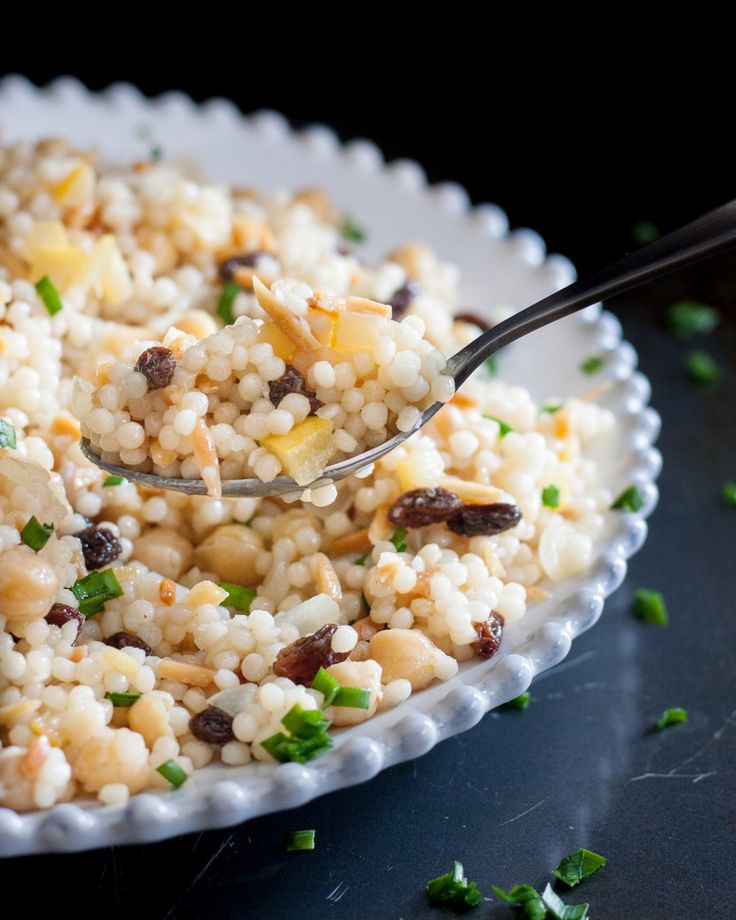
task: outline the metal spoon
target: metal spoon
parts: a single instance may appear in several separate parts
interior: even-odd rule
[[[736,200],[710,212],[683,227],[624,257],[586,279],[579,280],[505,320],[484,333],[448,360],[444,373],[454,378],[456,391],[476,369],[496,351],[530,332],[595,303],[613,297],[652,279],[688,265],[736,245]],[[320,478],[306,486],[301,486],[289,477],[279,477],[269,482],[252,479],[223,480],[222,491],[223,496],[267,496],[301,492],[305,488],[314,488],[336,482],[361,470],[401,444],[429,421],[442,407],[443,403],[435,403],[423,412],[412,431],[398,433],[377,447],[329,466]],[[106,462],[93,452],[87,439],[82,439],[81,450],[90,461],[109,472],[152,487],[198,495],[207,495],[207,487],[201,479],[175,479],[140,472]]]

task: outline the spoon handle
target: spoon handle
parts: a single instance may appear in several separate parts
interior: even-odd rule
[[[448,360],[446,373],[454,377],[457,388],[484,361],[500,348],[533,331],[569,314],[603,300],[613,297],[652,279],[693,263],[736,245],[736,201],[732,201],[702,216],[694,221],[627,255],[587,278],[579,280],[508,318],[484,333]]]

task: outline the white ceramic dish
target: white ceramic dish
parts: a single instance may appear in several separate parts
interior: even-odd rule
[[[611,515],[589,574],[554,587],[551,598],[507,629],[501,651],[491,661],[465,664],[455,679],[430,688],[366,724],[337,734],[334,752],[310,764],[254,765],[238,768],[209,767],[197,772],[178,793],[139,794],[124,808],[106,808],[88,801],[60,805],[48,811],[24,815],[0,808],[0,855],[79,850],[107,845],[156,840],[206,828],[231,825],[257,815],[298,805],[326,792],[367,780],[389,765],[424,754],[438,742],[477,723],[484,713],[523,692],[536,674],[564,659],[574,638],[597,621],[605,598],[624,580],[627,558],[643,544],[647,530],[645,520],[656,504],[660,455],[653,445],[659,431],[659,417],[648,405],[650,384],[637,370],[634,348],[621,340],[617,319],[595,307],[530,336],[502,357],[503,378],[525,384],[539,399],[581,393],[592,384],[577,368],[586,355],[606,352],[606,373],[614,384],[602,401],[616,413],[619,429],[598,456],[605,479],[614,492],[635,481],[646,499],[639,515]],[[505,214],[491,205],[471,209],[465,192],[457,185],[428,186],[420,166],[408,160],[385,164],[376,146],[362,140],[342,146],[332,132],[320,126],[295,134],[282,117],[270,112],[244,119],[232,104],[218,99],[199,107],[179,93],[148,101],[129,85],[115,85],[101,95],[90,94],[81,84],[65,77],[42,91],[15,76],[0,82],[0,124],[5,141],[60,135],[100,148],[111,158],[123,161],[143,157],[150,142],[141,139],[142,128],[164,147],[167,156],[192,156],[212,178],[270,188],[321,185],[370,231],[366,251],[370,258],[407,239],[425,239],[462,269],[464,303],[476,312],[502,304],[520,308],[574,279],[573,265],[559,255],[546,257],[543,241],[529,229],[509,233]]]

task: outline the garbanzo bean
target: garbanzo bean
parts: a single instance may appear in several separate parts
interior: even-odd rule
[[[133,558],[141,562],[153,571],[165,577],[175,581],[192,566],[193,558],[193,549],[189,540],[171,528],[159,527],[150,530],[134,542]]]
[[[202,570],[215,573],[220,580],[246,586],[256,585],[261,579],[256,570],[256,561],[264,546],[260,535],[250,528],[239,524],[229,524],[218,527],[194,551],[194,561]]]
[[[7,618],[10,628],[14,624],[26,624],[42,618],[47,614],[59,589],[59,581],[53,567],[31,550],[18,547],[11,549],[0,555],[0,611]]]
[[[427,687],[436,676],[435,663],[442,654],[427,636],[416,630],[398,629],[388,629],[378,632],[369,642],[370,657],[381,665],[383,682],[388,683],[398,679],[409,680],[414,691]]]

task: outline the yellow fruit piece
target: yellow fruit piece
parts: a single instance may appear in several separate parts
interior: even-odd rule
[[[38,221],[33,224],[26,237],[24,248],[26,257],[33,262],[38,248],[53,247],[64,247],[68,245],[67,231],[64,225],[58,221]]]
[[[68,436],[78,440],[81,436],[81,430],[79,424],[76,419],[69,415],[58,415],[54,417],[51,426],[51,433],[60,436]]]
[[[307,319],[312,333],[321,345],[328,348],[332,346],[334,339],[336,323],[338,314],[335,312],[325,310],[318,307],[313,307],[308,310]]]
[[[444,471],[441,457],[434,451],[417,451],[408,451],[406,456],[397,463],[396,470],[402,492],[409,491],[420,488],[432,488],[437,486],[439,478],[443,475]]]
[[[258,341],[270,344],[275,355],[281,358],[285,361],[290,361],[295,351],[295,344],[274,322],[266,321],[261,327],[258,336]]]
[[[103,655],[103,660],[106,666],[128,677],[132,677],[137,674],[139,666],[134,659],[123,651],[115,648],[111,646],[107,646],[104,650]]]
[[[87,271],[89,263],[89,256],[82,250],[68,245],[58,246],[36,246],[31,262],[31,278],[34,282],[45,276],[49,277],[57,290],[64,292],[77,283],[78,279]]]
[[[389,320],[381,316],[344,310],[338,314],[332,347],[337,351],[345,353],[353,353],[361,351],[375,352],[380,337],[388,332],[389,326]]]
[[[332,433],[333,429],[333,421],[311,416],[296,426],[286,435],[269,435],[260,442],[280,460],[285,473],[290,476],[300,485],[306,485],[318,478],[335,451]]]
[[[93,200],[95,189],[95,173],[88,163],[82,163],[71,170],[67,177],[55,186],[52,191],[52,195],[57,202],[67,207],[81,207]]]
[[[114,306],[127,299],[132,295],[132,284],[127,266],[118,248],[115,238],[112,234],[105,234],[94,245],[90,258],[89,269],[86,277],[78,279],[79,283],[95,286],[97,292],[107,304]]]

